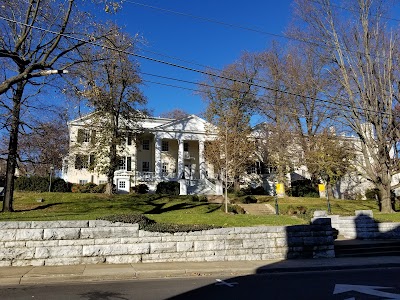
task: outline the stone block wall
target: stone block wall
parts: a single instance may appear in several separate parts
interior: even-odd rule
[[[400,223],[392,222],[378,222],[374,220],[372,210],[360,210],[355,212],[355,216],[349,216],[329,215],[325,212],[318,211],[317,215],[314,215],[313,221],[323,218],[329,218],[331,221],[332,227],[337,230],[339,235],[349,239],[400,239]]]
[[[0,266],[25,266],[86,264],[109,263],[142,263],[155,262],[210,261],[258,260],[308,257],[312,258],[327,257],[334,257],[333,239],[332,230],[329,219],[322,219],[311,225],[270,227],[272,226],[228,228],[215,229],[195,232],[165,233],[151,232],[140,230],[138,224],[112,223],[105,221],[57,221],[41,222],[37,221],[23,222],[0,222]]]

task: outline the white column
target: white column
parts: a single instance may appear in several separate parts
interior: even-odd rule
[[[205,157],[204,156],[204,142],[205,141],[199,140],[199,163],[200,179],[204,179],[206,175]]]
[[[161,153],[162,139],[157,136],[155,136],[155,175],[157,179],[160,179],[162,176],[161,171],[162,173],[161,160]]]
[[[184,141],[182,140],[178,140],[178,169],[178,173],[177,175],[179,179],[181,178],[184,171]]]

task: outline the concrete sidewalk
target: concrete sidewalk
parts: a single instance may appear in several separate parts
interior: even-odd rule
[[[279,260],[257,261],[240,261],[184,263],[154,263],[120,264],[77,265],[67,266],[42,266],[36,267],[32,266],[20,267],[0,267],[0,285],[46,284],[63,282],[102,281],[178,277],[203,276],[219,276],[230,277],[253,274],[265,274],[283,272],[298,272],[332,270],[374,268],[395,267],[400,267],[400,256],[389,256],[385,257],[345,258],[319,259]]]

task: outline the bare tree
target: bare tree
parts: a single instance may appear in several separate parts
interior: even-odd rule
[[[14,175],[17,164],[18,135],[21,123],[21,110],[28,105],[24,100],[29,98],[24,97],[25,88],[35,88],[44,82],[35,80],[48,75],[60,73],[80,61],[79,56],[79,49],[88,45],[95,40],[102,37],[96,33],[96,24],[87,12],[80,11],[75,0],[70,0],[66,2],[56,2],[48,0],[0,0],[2,11],[0,18],[0,66],[2,78],[0,82],[0,104],[8,113],[11,117],[4,121],[9,130],[9,135],[5,197],[3,204],[3,211],[13,211],[12,207],[14,183]],[[12,100],[6,103],[6,98]]]
[[[88,106],[94,109],[89,126],[96,132],[96,139],[91,150],[95,156],[96,162],[92,165],[98,172],[107,175],[106,193],[113,193],[114,174],[118,167],[120,160],[119,154],[122,152],[126,139],[133,139],[140,131],[140,127],[137,122],[139,118],[143,117],[143,106],[147,102],[139,88],[141,81],[139,74],[139,68],[136,62],[132,60],[128,54],[133,52],[138,41],[121,32],[115,28],[115,34],[109,36],[102,42],[104,47],[95,52],[87,53],[88,61],[95,60],[93,64],[79,68],[80,78],[79,94],[88,100]]]
[[[260,76],[264,78],[264,84],[268,87],[259,98],[259,113],[266,117],[267,125],[263,127],[269,140],[264,143],[268,148],[270,160],[268,163],[275,167],[277,180],[285,184],[287,174],[296,166],[307,164],[308,160],[304,160],[304,155],[313,149],[314,136],[332,124],[333,113],[331,108],[320,101],[319,96],[330,87],[328,73],[325,69],[324,59],[316,55],[312,48],[308,46],[298,47],[294,45],[286,45],[287,50],[282,50],[283,46],[276,43],[261,54]],[[310,173],[313,181],[317,180],[318,174]]]
[[[308,0],[297,0],[297,14],[307,27],[298,33],[303,32],[302,38],[311,42],[326,56],[330,58],[330,64],[326,65],[341,93],[339,98],[329,98],[336,103],[342,119],[347,125],[360,139],[359,150],[364,159],[362,165],[366,178],[374,184],[379,191],[378,195],[382,212],[393,212],[390,196],[392,176],[399,171],[397,159],[393,159],[392,151],[397,149],[398,137],[398,125],[393,112],[399,98],[398,34],[388,27],[387,19],[384,19],[386,7],[384,1],[360,0],[346,2],[346,11],[338,11],[337,6],[333,6],[329,0],[312,1]]]
[[[263,90],[261,96],[257,97],[259,113],[266,118],[266,123],[263,127],[265,140],[262,145],[266,148],[263,152],[267,154],[268,160],[263,162],[275,169],[275,178],[278,182],[287,184],[286,179],[286,175],[290,170],[293,163],[293,153],[290,151],[294,136],[293,121],[291,106],[291,95],[287,92],[288,88],[285,85],[287,76],[285,72],[286,66],[285,58],[281,54],[276,43],[270,50],[265,52],[260,55],[260,64],[259,69],[260,75],[268,84],[268,89]]]
[[[255,61],[258,57],[248,54],[244,54],[238,62],[228,66],[220,73],[218,77],[210,75],[200,86],[202,90],[202,95],[208,106],[205,115],[207,120],[214,125],[218,133],[215,141],[210,142],[205,149],[206,156],[213,165],[220,175],[224,177],[225,187],[225,210],[227,213],[227,206],[228,200],[227,195],[228,185],[228,181],[234,181],[235,190],[239,188],[239,182],[246,169],[254,158],[254,154],[256,147],[255,142],[251,140],[250,112],[253,111],[256,97],[256,90],[254,83],[258,70]]]
[[[164,118],[179,119],[184,118],[190,115],[189,114],[183,110],[179,109],[175,109],[170,111],[162,113],[162,114],[159,116]]]
[[[38,123],[27,132],[22,132],[20,133],[18,157],[20,162],[19,169],[24,171],[27,174],[33,174],[41,176],[46,176],[50,169],[61,170],[63,158],[68,154],[68,129],[67,124],[64,118],[54,119],[50,121],[46,120]]]

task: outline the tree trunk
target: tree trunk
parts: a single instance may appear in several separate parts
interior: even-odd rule
[[[5,188],[5,195],[3,205],[3,212],[13,212],[13,203],[14,179],[15,172],[17,165],[18,138],[20,120],[20,116],[21,104],[25,83],[19,82],[16,87],[16,89],[13,93],[13,106],[11,124],[9,140],[8,154],[7,161],[6,177]]]
[[[393,213],[394,211],[392,205],[391,198],[390,185],[388,186],[381,184],[383,185],[378,185],[378,191],[379,189],[378,198],[380,207],[380,211],[384,213]]]
[[[109,167],[107,171],[107,183],[105,193],[109,195],[111,195],[115,193],[116,192],[114,188],[114,174],[117,168],[118,163],[117,150],[117,146],[118,128],[118,124],[115,124],[114,120],[114,116],[110,116],[110,123],[112,127],[113,125],[113,136],[111,137],[112,141],[110,147],[109,159],[110,161]]]

